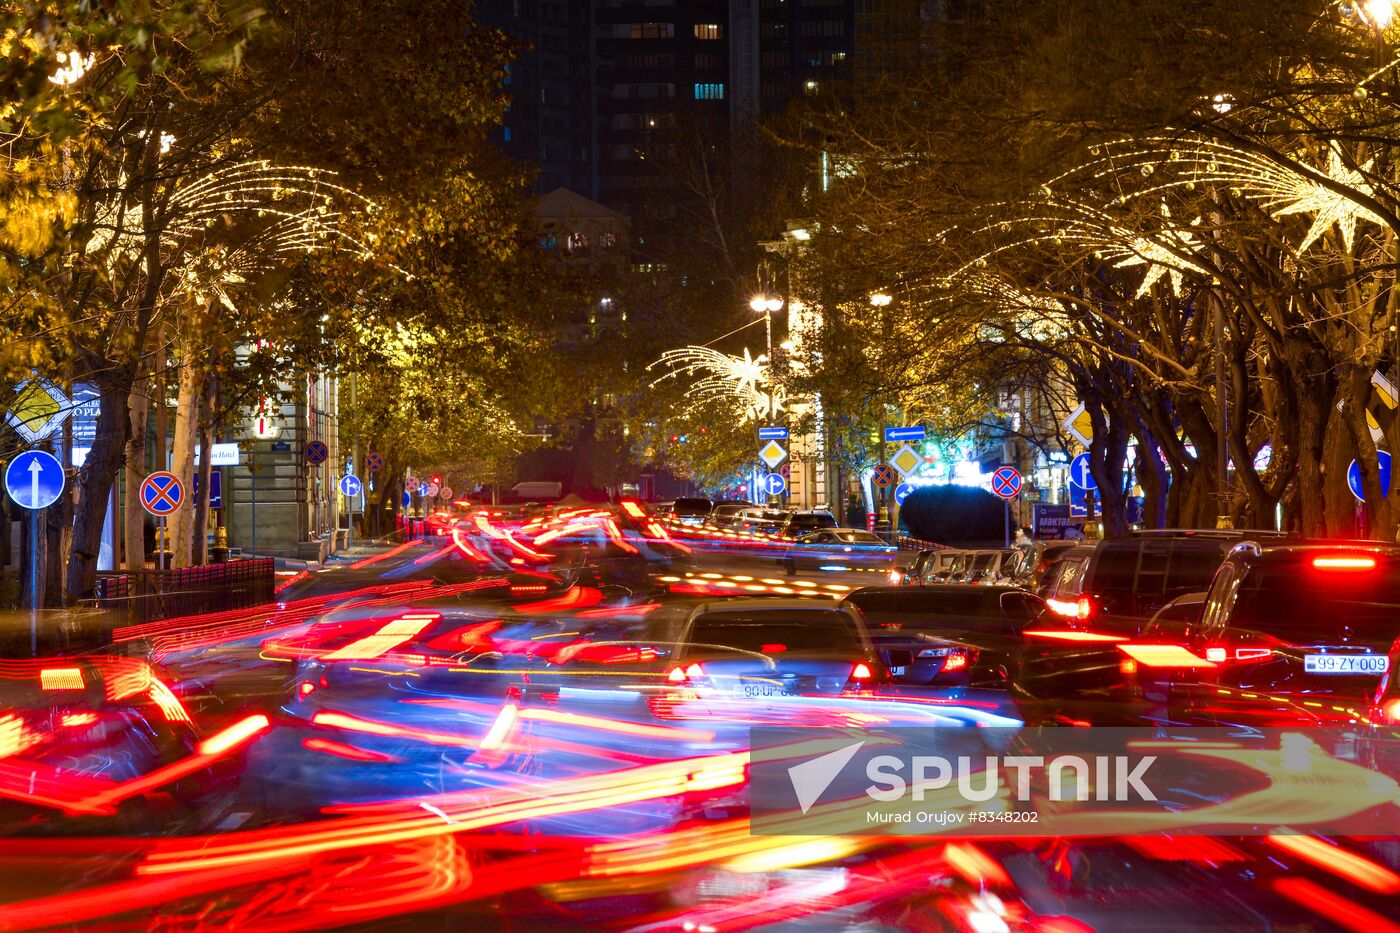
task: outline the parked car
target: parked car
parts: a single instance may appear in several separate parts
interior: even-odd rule
[[[1136,637],[1155,612],[1179,595],[1206,588],[1230,548],[1244,540],[1286,540],[1279,533],[1223,530],[1140,531],[1122,538],[1075,546],[1064,551],[1049,571],[1046,583],[1038,591],[1058,613],[1092,621],[1094,629]]]
[[[1001,582],[1004,576],[1003,569],[1018,556],[1014,549],[981,549],[971,552],[971,556],[962,571],[953,582],[980,584],[992,584]]]
[[[847,571],[859,569],[890,571],[893,567],[899,550],[872,533],[858,529],[829,528],[807,533],[797,538],[780,560],[786,575],[795,575],[799,569],[813,569],[829,571]]]

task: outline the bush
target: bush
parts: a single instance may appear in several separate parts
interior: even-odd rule
[[[963,546],[992,543],[1001,544],[1005,534],[1005,515],[1003,501],[987,490],[971,486],[948,485],[918,488],[906,498],[901,510],[902,520],[914,537],[938,543]]]

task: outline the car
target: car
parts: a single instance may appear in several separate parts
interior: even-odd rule
[[[804,534],[797,538],[779,561],[787,575],[794,576],[801,568],[828,571],[872,570],[890,572],[893,568],[899,550],[872,533],[864,530],[856,529],[828,528]]]
[[[785,536],[795,538],[809,531],[838,527],[838,523],[833,515],[829,510],[819,509],[795,510],[788,513],[787,519],[779,530]]]
[[[911,564],[901,572],[901,585],[923,585],[936,582],[937,573],[950,567],[955,557],[962,552],[952,548],[935,548],[920,550]]]
[[[778,509],[754,507],[740,513],[734,525],[734,530],[742,531],[748,533],[774,535],[778,534],[787,518],[787,511]]]
[[[727,501],[716,503],[706,520],[705,524],[718,528],[735,528],[739,526],[740,516],[746,512],[755,508],[755,504],[745,501]]]
[[[656,641],[673,646],[666,677],[668,684],[699,688],[740,703],[811,695],[839,695],[887,680],[888,672],[880,662],[859,611],[849,606],[821,604],[802,599],[750,599],[706,601],[651,633]]]
[[[702,525],[713,509],[713,504],[710,499],[701,497],[679,497],[672,502],[666,516],[671,519],[687,525]]]
[[[1075,546],[1075,542],[1054,540],[1048,541],[1037,541],[1018,547],[1019,554],[1017,559],[1008,567],[1005,575],[1009,581],[1028,589],[1036,589],[1053,563]]]
[[[971,552],[970,557],[961,573],[957,574],[950,582],[981,584],[992,584],[1001,582],[1004,576],[1003,567],[1008,566],[1012,560],[1018,556],[1014,549],[982,549]]]
[[[1046,620],[1051,614],[1044,600],[1017,587],[1000,586],[971,587],[947,584],[930,586],[861,588],[848,595],[844,601],[860,610],[883,662],[899,682],[940,686],[1005,686],[1019,671],[1023,645],[1021,632]]]
[[[1189,530],[1137,531],[1125,537],[1075,546],[1063,552],[1048,573],[1047,582],[1037,590],[1057,612],[1082,619],[1092,618],[1094,630],[1136,637],[1157,610],[1181,594],[1205,589],[1230,548],[1244,540],[1288,540],[1284,534],[1238,530]]]
[[[1366,542],[1290,539],[1236,542],[1215,574],[1198,613],[1183,599],[1184,621],[1161,621],[1147,631],[1143,643],[1118,646],[1135,663],[1137,680],[1148,690],[1164,692],[1171,720],[1214,725],[1349,725],[1366,720],[1392,678],[1393,648],[1400,633],[1400,546]]]

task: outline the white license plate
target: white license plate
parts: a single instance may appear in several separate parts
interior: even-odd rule
[[[1355,655],[1309,654],[1304,656],[1305,673],[1330,674],[1382,674],[1388,670],[1388,657],[1381,655]]]
[[[731,695],[737,699],[756,699],[801,696],[796,687],[777,683],[754,682],[738,684],[732,688]]]

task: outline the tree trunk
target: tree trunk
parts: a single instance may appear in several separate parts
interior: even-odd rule
[[[77,483],[78,500],[75,506],[72,527],[72,550],[67,567],[67,590],[70,598],[90,598],[94,590],[102,530],[111,499],[111,493],[127,442],[130,420],[127,406],[131,384],[130,375],[121,369],[95,377],[94,382],[98,390],[101,406],[96,426],[96,435]]]
[[[190,503],[193,481],[195,444],[198,420],[197,409],[201,386],[201,373],[192,348],[188,346],[180,370],[172,456],[170,470],[185,487],[185,500],[180,509],[166,520],[172,531],[172,567],[191,567],[193,555],[194,510]],[[206,460],[210,454],[206,451],[204,455]]]
[[[208,543],[207,539],[212,469],[213,423],[217,408],[217,376],[210,376],[205,381],[201,400],[198,427],[199,448],[204,452],[197,467],[200,492],[192,503],[194,511],[193,522],[193,563],[201,565],[208,562]]]
[[[130,434],[126,443],[126,460],[124,474],[124,532],[123,565],[127,571],[140,570],[145,566],[145,541],[144,528],[148,517],[140,502],[140,486],[147,472],[147,426],[149,414],[149,394],[153,381],[143,366],[141,377],[134,381],[128,400]]]

